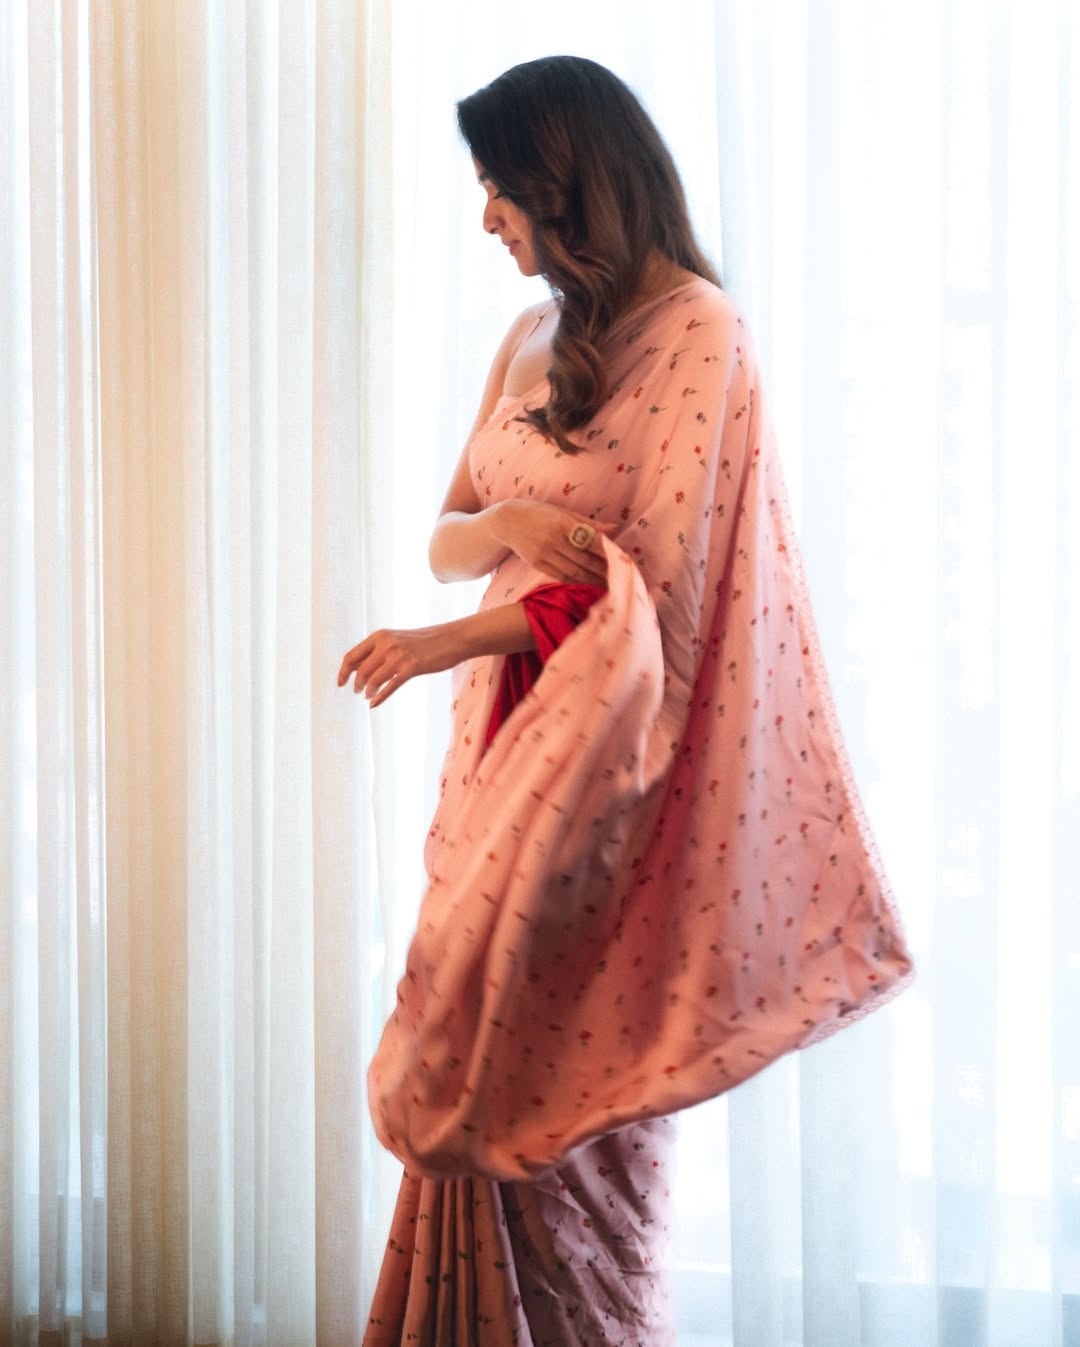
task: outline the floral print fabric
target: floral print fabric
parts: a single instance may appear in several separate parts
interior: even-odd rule
[[[657,1119],[602,1138],[579,1151],[566,1165],[530,1183],[499,1183],[483,1178],[443,1180],[404,1177],[363,1347],[620,1347],[675,1347],[670,1298],[666,1279],[669,1121]]]
[[[748,332],[727,295],[696,280],[624,320],[609,338],[610,393],[573,455],[561,453],[517,417],[522,406],[544,401],[543,385],[521,399],[504,399],[470,445],[474,481],[484,504],[513,496],[556,501],[618,529],[606,542],[609,589],[565,640],[485,751],[485,733],[499,688],[501,659],[477,659],[455,671],[453,736],[426,853],[429,882],[397,1001],[368,1074],[376,1133],[415,1177],[535,1180],[570,1163],[600,1138],[713,1096],[871,1008],[906,981],[911,963],[851,778],[823,672]],[[548,579],[511,554],[493,574],[483,605],[512,603]]]

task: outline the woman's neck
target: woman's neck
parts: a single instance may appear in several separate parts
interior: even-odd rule
[[[694,280],[696,274],[682,267],[655,248],[649,255],[642,273],[641,283],[627,308],[637,309],[666,294],[680,286]]]

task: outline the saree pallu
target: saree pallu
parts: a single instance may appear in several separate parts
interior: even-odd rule
[[[403,1177],[364,1347],[555,1347],[571,1343],[589,1347],[667,1347],[675,1342],[667,1277],[670,1122],[660,1118],[605,1136],[583,1149],[567,1165],[532,1183],[501,1183],[481,1178],[438,1180]],[[486,738],[489,743],[538,678],[545,662],[604,591],[597,586],[551,584],[538,587],[522,600],[536,643],[536,651],[506,658]]]
[[[852,776],[825,675],[749,334],[727,295],[698,279],[619,321],[605,348],[609,394],[593,421],[575,436],[582,452],[560,453],[520,417],[525,407],[546,401],[546,385],[501,401],[469,445],[473,482],[484,505],[510,498],[550,500],[607,525],[608,588],[557,648],[492,738],[486,732],[501,694],[503,660],[483,657],[454,673],[453,730],[425,858],[429,881],[392,1013],[369,1071],[369,1100],[376,1133],[415,1179],[546,1183],[604,1139],[731,1089],[786,1052],[806,1047],[889,999],[911,976],[911,959]],[[544,583],[544,578],[512,553],[494,571],[482,606],[516,602]],[[606,1341],[554,1335],[546,1342]],[[477,1340],[450,1336],[439,1347]]]

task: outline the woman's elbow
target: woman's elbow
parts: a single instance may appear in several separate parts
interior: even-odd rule
[[[455,578],[448,566],[443,547],[440,546],[440,541],[437,528],[429,541],[428,552],[429,567],[435,579],[444,584],[450,582]]]

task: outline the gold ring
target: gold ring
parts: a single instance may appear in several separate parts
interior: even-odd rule
[[[567,537],[572,546],[581,550],[585,550],[589,548],[596,534],[596,528],[586,523],[579,523],[568,533]]]

